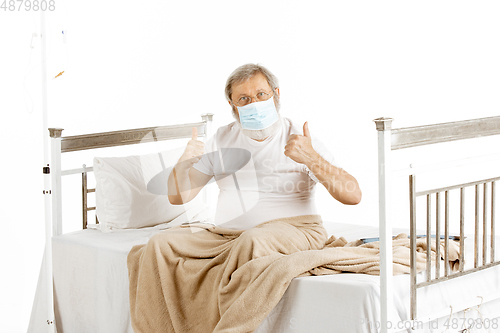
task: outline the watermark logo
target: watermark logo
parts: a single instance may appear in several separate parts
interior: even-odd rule
[[[143,179],[147,197],[156,205],[167,205],[171,204],[169,197],[187,193],[189,200],[182,200],[183,205],[175,202],[174,207],[185,210],[177,220],[192,221],[201,220],[220,225],[227,221],[238,217],[247,212],[255,206],[259,199],[258,192],[259,187],[256,173],[250,152],[246,149],[234,148],[223,148],[190,158],[185,158],[189,145],[156,153],[139,156],[139,164],[138,177]],[[232,207],[226,207],[223,218],[214,219],[210,211],[200,215],[199,207],[203,206],[203,200],[207,204],[217,201],[217,195],[212,192],[200,193],[202,189],[216,182],[224,188],[225,194],[234,198]],[[207,182],[205,177],[183,179],[186,173],[179,175],[182,170],[188,170],[196,164],[202,165],[199,170],[204,171],[203,165],[210,167],[210,171],[214,176]],[[156,128],[141,135],[140,143],[156,141]],[[202,141],[194,140],[194,134],[192,139],[199,145],[203,145]],[[192,192],[198,194],[195,198],[188,195]]]

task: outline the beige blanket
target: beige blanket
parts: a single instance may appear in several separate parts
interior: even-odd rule
[[[204,225],[174,228],[153,236],[147,245],[134,246],[128,257],[132,325],[135,332],[177,332],[181,333],[196,332],[253,332],[279,301],[293,278],[300,276],[332,274],[347,272],[379,274],[379,253],[378,242],[363,244],[359,242],[348,243],[342,238],[328,238],[319,215],[312,215],[269,221],[245,232]],[[394,274],[410,273],[410,261],[409,240],[406,235],[400,235],[393,241]],[[419,271],[425,269],[425,242],[419,240],[417,258]],[[449,261],[457,261],[459,250],[455,243],[449,242],[453,246]]]

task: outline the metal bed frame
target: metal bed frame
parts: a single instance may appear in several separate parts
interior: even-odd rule
[[[410,235],[411,269],[410,285],[411,295],[410,313],[412,321],[417,318],[417,289],[486,269],[498,265],[500,261],[495,261],[495,207],[496,183],[500,177],[492,178],[473,182],[419,192],[416,191],[416,170],[410,170],[409,178],[410,200]],[[379,118],[374,120],[378,134],[379,203],[379,219],[381,250],[381,314],[382,332],[387,332],[388,328],[382,323],[387,323],[389,311],[392,307],[392,223],[389,216],[390,203],[391,151],[432,144],[475,138],[500,134],[500,117],[493,117],[415,127],[392,129],[392,118]],[[427,197],[426,236],[427,247],[431,248],[431,196],[436,195],[436,244],[437,252],[436,257],[440,259],[441,217],[440,204],[443,193],[445,202],[444,220],[444,276],[440,277],[440,260],[436,260],[435,278],[431,278],[431,257],[427,255],[426,268],[426,281],[417,284],[416,249],[417,236],[416,225],[417,197],[423,196]],[[460,189],[460,264],[459,271],[451,274],[448,263],[449,233],[449,191]],[[475,221],[474,244],[474,268],[464,271],[464,205],[464,192],[466,187],[475,187]],[[488,243],[488,216],[490,216],[490,261],[487,263]],[[481,242],[480,235],[480,216],[481,208],[483,216],[482,229],[483,236]],[[480,246],[482,246],[482,263],[479,259]],[[481,187],[483,195],[483,202],[481,207],[480,198]],[[488,207],[489,195],[491,195],[490,207]]]
[[[411,287],[411,319],[416,319],[417,289],[423,287],[492,267],[500,264],[495,259],[494,247],[496,183],[500,177],[421,192],[416,192],[416,172],[410,171],[409,179],[410,185],[410,205]],[[86,167],[70,170],[61,170],[61,153],[97,148],[118,146],[148,142],[191,137],[191,128],[196,127],[200,136],[206,139],[211,132],[212,114],[203,114],[201,122],[174,126],[155,127],[85,135],[62,137],[62,129],[50,128],[51,165],[44,168],[44,173],[50,173],[51,183],[51,190],[44,190],[44,194],[48,194],[51,199],[50,207],[46,209],[46,260],[48,279],[48,332],[54,332],[54,306],[53,302],[51,237],[62,234],[62,204],[61,179],[63,175],[82,174],[82,227],[87,228],[87,212],[96,209],[87,205],[87,194],[96,190],[87,188],[87,173],[92,171],[92,167]],[[425,145],[500,134],[500,116],[494,117],[440,124],[396,129],[391,128],[392,118],[379,118],[374,120],[378,134],[379,202],[379,218],[381,258],[380,278],[381,300],[381,323],[387,323],[392,306],[392,224],[389,213],[390,206],[391,158],[391,151]],[[473,186],[476,190],[475,249],[475,264],[473,270],[466,270],[461,266],[459,272],[451,274],[446,266],[444,276],[440,277],[438,273],[433,280],[430,275],[430,256],[427,261],[427,281],[416,284],[416,197],[427,196],[427,245],[431,245],[431,219],[430,198],[434,195],[439,202],[444,192],[445,208],[444,235],[449,236],[448,211],[448,192],[459,188],[461,193],[461,244],[463,249],[464,209],[463,196],[464,188]],[[483,216],[482,263],[479,259],[480,229],[479,213],[481,209],[479,199],[481,188],[483,193],[483,201],[482,208]],[[487,247],[487,216],[490,216],[491,225],[490,232],[491,237],[490,262],[486,259]],[[440,228],[441,224],[439,207],[436,216],[436,235],[441,234]],[[448,241],[445,237],[445,256],[447,256]],[[436,271],[439,272],[440,262],[436,260]],[[382,332],[387,332],[388,328],[382,324]],[[488,201],[491,197],[491,203],[488,208]],[[436,237],[437,245],[440,237]]]

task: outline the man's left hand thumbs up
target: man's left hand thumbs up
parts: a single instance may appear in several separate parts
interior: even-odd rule
[[[303,132],[305,137],[311,138],[311,137],[308,126],[308,122],[306,121],[303,126]]]
[[[285,147],[284,155],[298,163],[304,164],[306,165],[310,162],[314,161],[319,156],[312,146],[311,137],[307,122],[305,122],[303,126],[303,135],[291,134]]]

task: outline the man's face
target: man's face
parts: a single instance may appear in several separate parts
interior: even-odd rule
[[[272,94],[272,90],[265,77],[262,73],[257,73],[256,75],[244,82],[237,84],[233,85],[233,89],[232,98],[233,103],[237,103],[241,97],[248,97],[252,98],[256,96],[260,92],[264,92]],[[237,108],[232,105],[234,111],[237,118],[239,118],[239,114]],[[279,90],[277,87],[275,90],[275,94],[279,96]],[[257,100],[253,99],[252,103]]]

